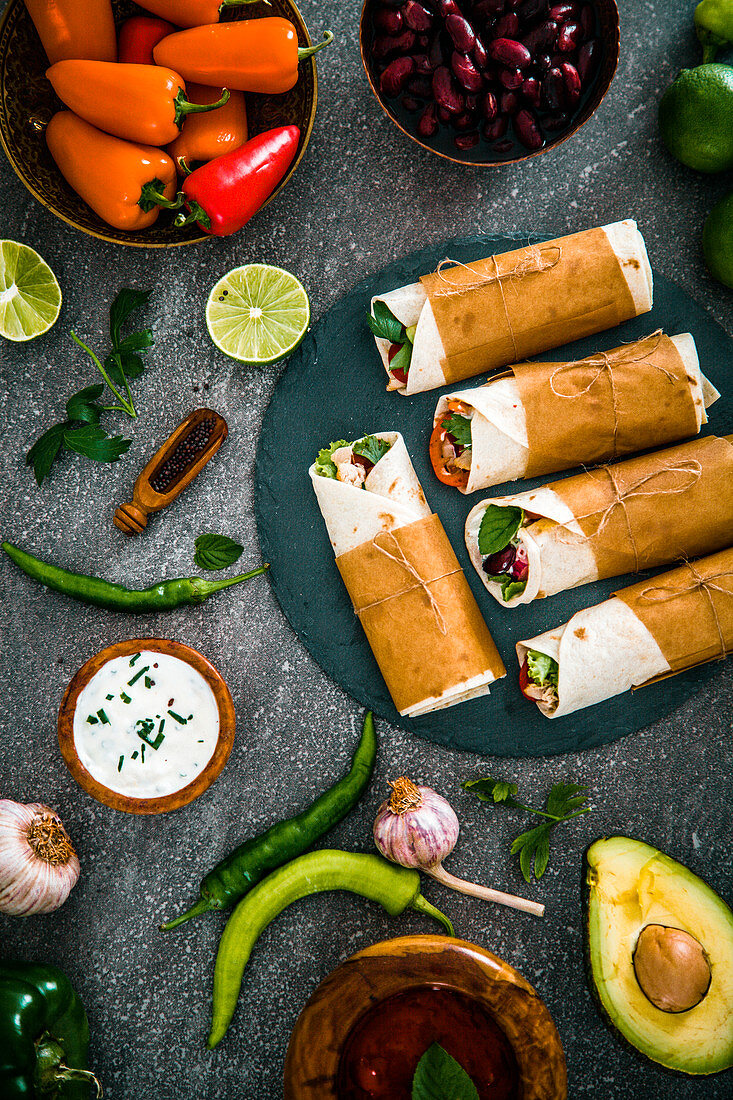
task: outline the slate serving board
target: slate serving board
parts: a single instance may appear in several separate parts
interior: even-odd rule
[[[501,608],[486,591],[468,559],[463,533],[466,514],[482,497],[521,490],[571,473],[516,482],[466,497],[437,481],[429,462],[428,445],[439,389],[407,398],[385,391],[386,377],[365,320],[372,294],[402,286],[431,270],[446,256],[465,262],[537,240],[529,237],[473,237],[449,241],[415,252],[361,281],[317,322],[287,364],[264,417],[255,468],[255,509],[263,557],[270,563],[273,590],[290,624],[320,666],[360,703],[391,722],[429,740],[484,755],[511,756],[551,755],[599,746],[651,724],[694,694],[700,684],[718,673],[716,664],[704,666],[563,718],[548,720],[518,692],[515,643],[565,621],[576,611],[607,598],[615,590],[638,579],[631,576],[600,581],[512,611]],[[332,441],[384,430],[401,431],[429,502],[441,518],[507,668],[508,676],[492,686],[490,695],[413,721],[398,716],[342,583],[307,472],[318,450]],[[703,370],[723,396],[709,410],[710,421],[702,433],[728,434],[733,430],[731,387],[733,380],[733,341],[708,313],[679,287],[655,272],[653,311],[611,330],[561,347],[541,358],[574,359],[642,337],[659,327],[672,336],[688,330],[694,334]]]

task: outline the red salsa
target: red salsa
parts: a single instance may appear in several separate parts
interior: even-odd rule
[[[413,1076],[419,1060],[433,1042],[439,1043],[464,1069],[474,1082],[480,1100],[516,1100],[520,1095],[519,1073],[515,1057],[508,1039],[490,1014],[474,999],[450,988],[430,985],[416,987],[388,998],[371,1008],[355,1025],[347,1039],[339,1066],[337,1100],[410,1100]]]

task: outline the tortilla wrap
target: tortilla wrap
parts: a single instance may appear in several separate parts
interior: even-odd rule
[[[400,433],[383,431],[376,436],[391,443],[390,450],[371,468],[362,487],[317,474],[315,464],[308,470],[336,557],[336,562],[388,688],[400,715],[414,717],[489,693],[489,684],[507,673],[438,517],[431,514]]]
[[[675,560],[716,552],[730,544],[733,527],[733,437],[707,437],[570,477],[523,493],[484,499],[467,516],[465,535],[470,558],[486,587],[502,606],[513,607],[600,579],[667,564]],[[523,508],[526,524],[520,527],[516,536],[527,555],[529,566],[525,590],[504,603],[500,584],[487,577],[478,543],[481,522],[488,505]]]
[[[468,407],[471,424],[471,463],[466,487],[457,486],[464,495],[509,481],[612,460],[622,455],[657,447],[697,434],[707,421],[706,409],[721,395],[702,374],[693,335],[685,333],[670,337],[658,334],[573,363],[523,363],[475,388],[451,392],[439,398],[434,419],[435,427],[445,418],[451,400]]]
[[[652,309],[652,275],[644,242],[634,221],[628,220],[457,266],[421,277],[420,281],[374,297],[371,302],[382,301],[405,327],[416,326],[407,383],[403,386],[390,377],[390,386],[407,396],[469,378],[609,328]],[[389,341],[375,336],[381,360],[388,374]]]
[[[538,701],[537,706],[549,718],[561,717],[657,679],[723,657],[733,649],[733,549],[728,549],[621,590],[612,598],[577,613],[567,623],[534,638],[517,642],[516,649],[521,668],[529,648],[552,657],[558,664],[557,707]]]

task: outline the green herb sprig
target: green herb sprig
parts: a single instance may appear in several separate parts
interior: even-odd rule
[[[455,440],[457,444],[465,448],[472,448],[472,433],[471,420],[458,413],[452,413],[442,420],[441,425]]]
[[[415,1100],[479,1100],[477,1089],[470,1077],[460,1064],[439,1043],[432,1043],[419,1060],[413,1079],[411,1097]]]
[[[486,508],[481,523],[478,536],[479,551],[484,556],[489,556],[504,550],[516,535],[524,520],[524,510],[515,506],[500,506],[491,504]]]
[[[199,568],[210,571],[215,571],[227,568],[236,562],[243,552],[243,546],[226,536],[213,533],[205,533],[196,538],[194,559],[195,563]]]
[[[542,878],[548,864],[550,851],[550,834],[556,826],[589,812],[587,787],[572,783],[559,782],[553,785],[547,797],[544,810],[539,810],[516,800],[518,789],[517,784],[489,777],[473,780],[466,780],[461,784],[462,788],[475,795],[482,801],[521,810],[546,819],[540,825],[515,837],[510,850],[512,854],[519,854],[520,869],[526,882],[530,883],[533,872],[536,879]]]
[[[32,445],[26,456],[26,465],[33,467],[36,482],[40,486],[48,475],[54,462],[62,450],[72,451],[93,460],[108,463],[116,461],[128,450],[131,441],[119,435],[111,436],[99,422],[103,413],[116,411],[125,413],[131,418],[137,417],[129,382],[139,377],[146,369],[140,353],[149,349],[154,343],[151,330],[146,328],[122,337],[122,326],[134,311],[146,304],[152,292],[123,288],[115,298],[110,309],[110,334],[111,350],[102,364],[94,351],[71,331],[72,340],[89,354],[103,378],[103,383],[92,384],[73,394],[66,402],[66,418],[53,425]],[[108,404],[100,403],[106,387],[118,403]]]

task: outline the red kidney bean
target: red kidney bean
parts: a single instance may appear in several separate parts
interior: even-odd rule
[[[473,16],[481,20],[489,21],[499,15],[504,11],[506,5],[504,0],[480,0],[473,7],[472,12]]]
[[[509,38],[513,39],[518,36],[520,29],[520,21],[518,15],[514,12],[510,12],[498,19],[491,32],[493,38]]]
[[[439,120],[443,123],[450,123],[453,117],[453,114],[443,108],[439,107],[437,112]]]
[[[415,46],[416,37],[413,31],[408,30],[397,36],[384,36],[376,37],[372,46],[372,54],[375,59],[380,60],[385,58],[391,53],[396,53],[401,54],[406,53]]]
[[[539,107],[541,98],[541,88],[539,80],[535,77],[528,77],[523,82],[521,88],[521,92],[524,98],[528,100],[534,107]]]
[[[446,28],[452,39],[456,49],[462,53],[469,54],[473,50],[476,39],[475,33],[470,23],[461,15],[449,15],[446,20]]]
[[[498,116],[498,104],[496,95],[491,91],[489,91],[482,97],[480,106],[483,114],[487,121],[491,122]]]
[[[495,143],[493,148],[495,152],[501,153],[510,152],[513,148],[513,143],[510,139],[506,139]]]
[[[462,113],[465,103],[463,96],[456,89],[449,70],[444,66],[440,66],[435,70],[432,80],[432,88],[435,99],[439,106],[452,114],[458,114]]]
[[[544,142],[537,119],[533,112],[528,109],[522,109],[516,115],[514,122],[514,130],[521,143],[527,148],[531,150],[536,150],[542,147]]]
[[[512,91],[504,91],[500,97],[499,106],[502,113],[510,115],[516,114],[519,109],[519,99],[517,93]]]
[[[410,96],[404,95],[401,100],[402,105],[408,112],[413,113],[419,110],[422,106],[418,100]]]
[[[552,57],[548,54],[541,54],[536,57],[536,64],[539,70],[542,72],[549,70],[552,66]]]
[[[476,111],[478,107],[478,95],[469,93],[465,96],[466,108],[469,111]]]
[[[434,68],[429,57],[425,54],[412,54],[415,65],[415,71],[420,74],[427,75],[431,74]]]
[[[509,67],[520,69],[524,68],[530,64],[532,59],[529,51],[521,42],[508,38],[499,38],[492,41],[488,47],[489,57]]]
[[[557,40],[557,46],[558,50],[565,53],[574,50],[580,43],[582,36],[582,31],[579,23],[571,21],[564,23],[560,29]]]
[[[599,39],[590,39],[581,46],[578,52],[578,56],[576,66],[583,85],[587,83],[590,77],[594,74],[599,54]]]
[[[414,63],[412,57],[404,56],[395,59],[389,64],[380,77],[380,91],[387,96],[392,97],[399,95],[407,79],[414,70]]]
[[[416,0],[407,0],[402,9],[402,16],[407,26],[417,32],[424,32],[432,28],[434,18],[431,12]]]
[[[523,0],[508,0],[508,5],[511,9],[515,9],[519,7]]]
[[[463,54],[454,51],[451,57],[451,68],[456,78],[465,90],[469,92],[477,92],[483,88],[483,78],[473,64],[470,58]]]
[[[478,69],[482,72],[487,68],[489,59],[487,52],[479,36],[477,35],[474,43],[473,56],[474,61]]]
[[[506,133],[508,129],[509,121],[508,117],[504,115],[498,115],[496,119],[484,125],[484,134],[487,141],[493,141],[503,137]]]
[[[553,132],[565,129],[569,122],[569,115],[564,112],[555,112],[555,113],[545,116],[543,120],[543,124],[545,129]]]
[[[522,42],[530,53],[530,54],[535,55],[540,51],[553,48],[556,40],[559,28],[559,24],[555,21],[551,20],[546,20],[531,29],[523,36]]]
[[[433,69],[444,63],[443,51],[442,50],[440,38],[440,34],[438,32],[432,40],[428,54],[431,65]]]
[[[568,102],[571,106],[579,101],[581,94],[581,82],[579,74],[575,66],[570,63],[564,63],[559,67],[563,76]]]
[[[407,84],[408,90],[414,95],[424,99],[432,99],[432,85],[429,76],[418,76],[410,78]]]
[[[465,112],[460,115],[452,117],[452,126],[457,130],[462,132],[472,129],[476,124],[476,120],[473,114],[469,112]]]
[[[550,18],[562,21],[566,20],[570,17],[576,16],[578,12],[578,4],[573,2],[562,2],[553,4],[550,8],[549,12]]]
[[[499,72],[499,80],[502,85],[509,90],[515,90],[520,87],[523,82],[524,77],[521,69],[517,68],[515,69],[501,69]]]
[[[474,131],[470,133],[459,134],[454,139],[454,143],[459,150],[463,151],[467,151],[475,147],[479,141],[479,135],[477,131]]]
[[[419,137],[428,138],[432,137],[437,133],[438,129],[437,111],[435,103],[430,103],[424,110],[420,118],[417,123],[416,130]]]
[[[594,34],[595,28],[595,14],[591,4],[585,4],[581,9],[579,19],[581,27],[582,33],[584,39],[590,38]]]
[[[461,12],[455,0],[436,0],[439,11],[444,20],[450,15],[457,15],[461,16]]]
[[[562,74],[559,68],[553,67],[546,75],[542,82],[542,88],[546,102],[551,109],[556,110],[562,108],[565,104],[565,86]]]
[[[424,50],[427,50],[430,44],[430,39],[429,35],[425,34],[419,34],[417,38],[417,42],[419,47]]]
[[[403,24],[403,20],[402,13],[398,10],[383,7],[377,10],[374,17],[374,24],[377,29],[387,35],[396,36],[402,30]]]
[[[547,6],[547,0],[523,0],[518,9],[518,13],[523,22],[527,22],[535,18],[546,10]]]

